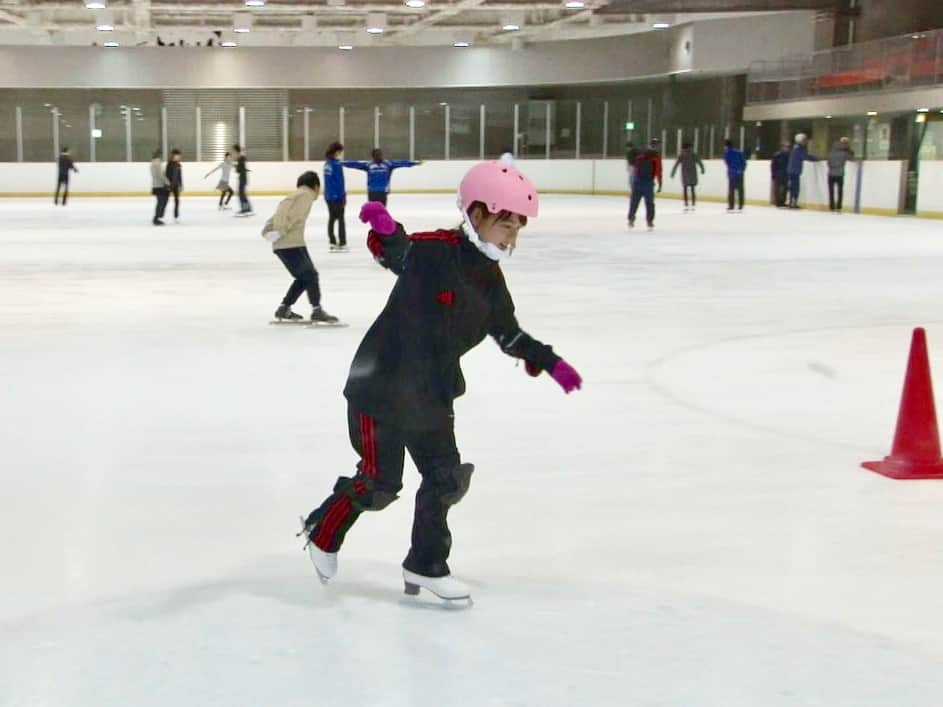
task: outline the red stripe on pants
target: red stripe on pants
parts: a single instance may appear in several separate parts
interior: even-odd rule
[[[361,438],[363,449],[363,471],[364,475],[371,479],[377,476],[376,454],[375,431],[374,419],[366,415],[360,415],[361,431]]]
[[[346,496],[339,499],[324,516],[314,540],[315,545],[322,550],[328,553],[334,542],[337,532],[349,515],[352,508],[352,501]]]

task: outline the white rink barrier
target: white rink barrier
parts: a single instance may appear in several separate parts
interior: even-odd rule
[[[943,161],[922,161],[920,166],[917,201],[917,215],[927,217],[943,219]]]
[[[531,159],[518,161],[517,165],[546,193],[613,195],[627,194],[627,172],[624,160],[552,160]],[[70,194],[77,196],[138,196],[150,193],[149,163],[97,163],[77,163],[79,173],[71,175]],[[862,212],[888,215],[900,213],[905,185],[905,163],[894,161],[867,161],[864,167],[861,195]],[[463,174],[477,161],[428,161],[415,168],[397,170],[393,177],[393,191],[401,193],[449,193],[455,191]],[[0,197],[51,197],[55,188],[56,166],[50,163],[6,163],[0,173]],[[257,195],[285,194],[291,191],[299,174],[310,168],[323,175],[323,162],[250,162],[249,193]],[[921,215],[943,215],[943,166],[942,162],[922,164],[918,206]],[[806,164],[803,176],[800,203],[807,208],[827,210],[827,169],[824,162]],[[745,179],[745,193],[748,204],[765,205],[771,201],[769,160],[750,160]],[[700,176],[698,198],[708,201],[727,201],[726,169],[722,160],[704,160],[706,173]],[[185,192],[192,195],[212,194],[220,173],[202,178],[217,163],[203,162],[183,162]],[[666,158],[663,198],[681,198],[680,176],[672,180],[670,175],[675,159]],[[849,164],[845,186],[845,210],[850,211],[854,206],[858,164]],[[366,173],[347,169],[346,180],[350,194],[363,194],[366,190]],[[233,174],[232,184],[235,189],[236,179]]]

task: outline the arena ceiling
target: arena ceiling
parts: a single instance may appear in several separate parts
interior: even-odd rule
[[[240,46],[324,46],[347,42],[362,45],[438,45],[463,41],[472,44],[495,44],[609,36],[650,31],[654,28],[729,14],[763,13],[796,10],[833,11],[841,0],[608,0],[521,2],[517,0],[429,0],[421,7],[412,7],[402,0],[266,0],[261,7],[246,7],[244,0],[102,0],[103,9],[88,9],[86,0],[0,0],[0,44],[79,45],[102,43],[107,32],[95,29],[104,22],[112,25],[123,46],[166,44],[203,45],[212,40],[214,44],[237,29],[249,29],[237,37]],[[367,34],[367,24],[382,25],[382,33]],[[421,0],[413,0],[408,4],[419,5]]]

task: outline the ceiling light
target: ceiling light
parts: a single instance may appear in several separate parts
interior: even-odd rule
[[[423,8],[426,4],[425,0],[405,0],[405,6],[410,8],[417,9]]]
[[[927,108],[918,108],[916,112],[919,113],[929,113],[929,109]]]
[[[834,117],[831,115],[827,115],[826,114],[825,119],[831,119]]]
[[[238,43],[233,33],[231,32],[224,32],[221,38],[220,45],[221,47],[230,48],[237,47]]]
[[[120,45],[119,41],[113,40],[110,40],[103,42],[103,47],[110,48],[119,47]]]
[[[233,31],[237,33],[247,33],[251,31],[252,21],[253,19],[251,13],[247,12],[234,13]]]
[[[866,115],[870,117],[877,116],[877,112],[875,111],[868,111]]]
[[[653,29],[660,30],[671,28],[671,24],[666,22],[655,22],[652,26]]]
[[[453,42],[453,47],[460,48],[465,48],[470,46],[470,42],[469,42],[465,40],[457,40]]]
[[[351,51],[353,48],[353,46],[349,44],[339,44],[338,47],[339,50],[347,51]]]
[[[565,9],[581,9],[585,8],[585,3],[581,0],[567,0],[564,4]]]
[[[366,31],[371,34],[383,34],[386,24],[386,14],[381,12],[371,12],[367,14],[366,27]]]
[[[85,2],[85,8],[92,10],[102,10],[106,8],[106,3],[102,1],[89,0]]]
[[[245,0],[245,7],[251,7],[256,8],[265,6],[265,0]]]
[[[112,13],[105,11],[97,13],[96,20],[96,29],[99,31],[114,31],[114,19]]]
[[[502,26],[503,31],[520,31],[520,25],[509,23]]]

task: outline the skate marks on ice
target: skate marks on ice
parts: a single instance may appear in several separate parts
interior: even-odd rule
[[[876,428],[870,436],[866,428],[876,417],[861,418],[860,434],[849,421],[849,415],[865,414],[860,404],[862,386],[874,386],[878,374],[890,376],[886,384],[878,382],[870,399],[875,410],[896,408],[900,377],[903,373],[904,348],[899,342],[908,340],[910,327],[893,322],[790,330],[729,337],[681,348],[658,357],[646,366],[645,381],[658,394],[684,408],[747,429],[783,438],[861,452],[887,432]],[[818,360],[825,354],[842,363],[841,373]],[[764,389],[764,396],[754,396],[748,391]],[[818,401],[810,413],[808,400]],[[942,322],[929,321],[926,326],[939,326]]]
[[[611,578],[577,586],[562,577],[548,584],[503,574],[494,566],[494,581],[474,591],[485,599],[473,612],[411,611],[400,611],[397,562],[361,562],[334,586],[320,587],[305,559],[283,554],[264,558],[234,575],[158,593],[122,597],[88,606],[72,606],[14,622],[0,650],[0,691],[11,704],[32,703],[42,686],[50,687],[49,665],[56,666],[54,685],[70,694],[69,704],[101,707],[229,704],[300,704],[304,695],[310,702],[312,675],[317,677],[319,694],[331,694],[337,703],[421,707],[480,704],[522,704],[549,707],[640,705],[764,707],[893,705],[897,707],[927,707],[943,692],[937,657],[906,643],[805,618],[718,600],[613,585]],[[383,655],[385,659],[371,662],[371,680],[350,679],[362,672],[364,655]],[[223,681],[214,667],[230,666]],[[420,671],[422,679],[403,679]]]

